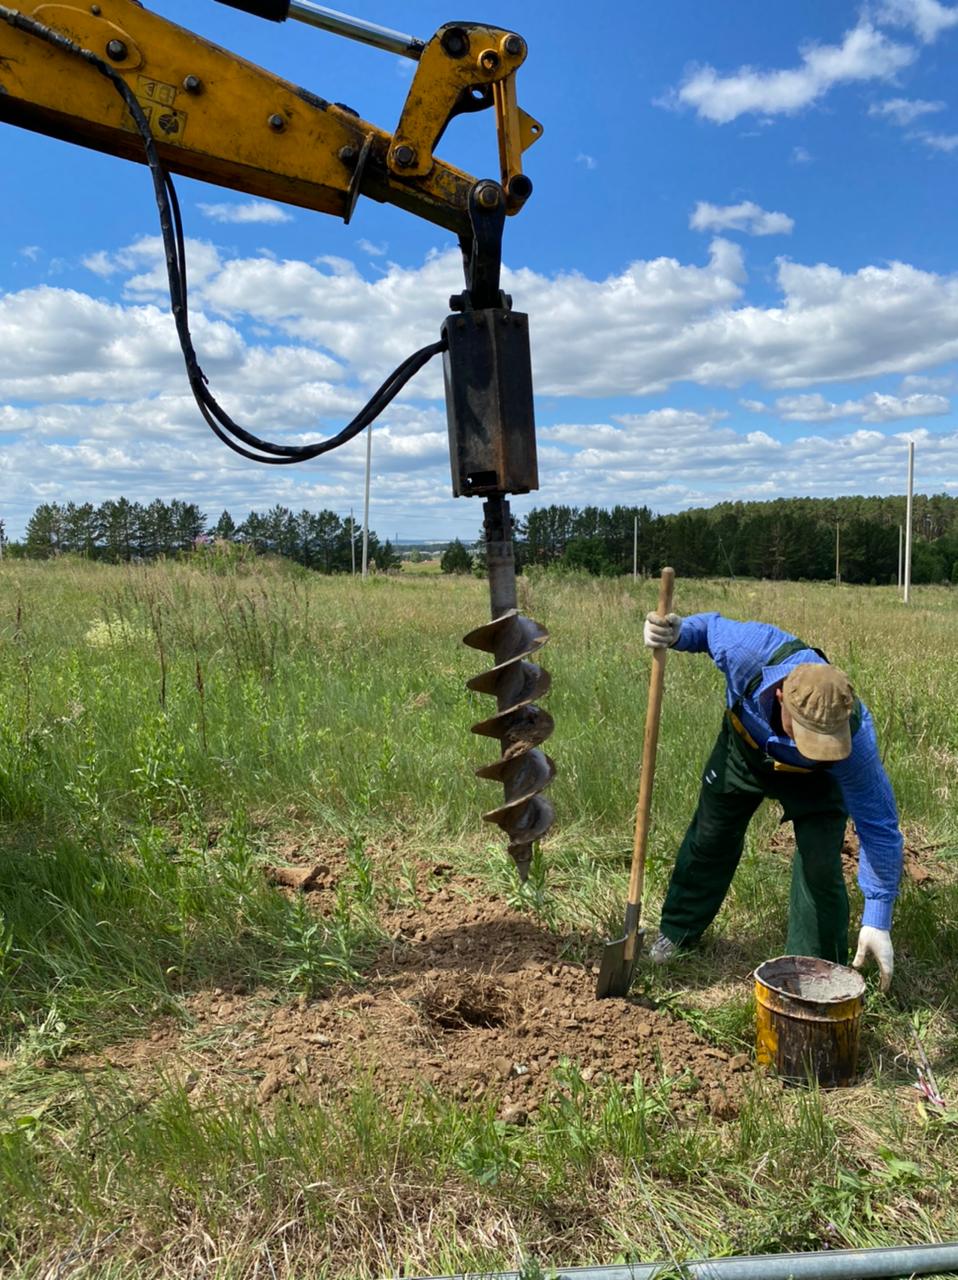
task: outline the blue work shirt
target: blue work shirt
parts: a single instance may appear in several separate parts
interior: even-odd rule
[[[675,649],[688,652],[707,652],[726,678],[728,707],[741,703],[739,714],[744,727],[764,752],[784,764],[821,768],[821,764],[803,757],[791,738],[776,728],[776,690],[794,666],[824,661],[813,649],[800,650],[774,666],[766,665],[771,655],[795,636],[767,623],[732,621],[715,612],[684,617]],[[858,879],[865,901],[862,925],[889,930],[903,864],[903,843],[893,791],[881,761],[873,721],[868,709],[861,703],[861,725],[852,738],[852,753],[845,759],[826,766],[840,786],[846,808],[855,825],[860,844]],[[748,697],[744,690],[760,671],[762,681]]]

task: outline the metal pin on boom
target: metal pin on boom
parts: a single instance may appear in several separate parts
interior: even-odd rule
[[[556,774],[554,762],[538,747],[553,733],[553,717],[534,703],[548,691],[552,678],[532,659],[549,638],[543,626],[521,615],[517,610],[511,515],[508,502],[500,495],[491,495],[484,504],[484,524],[493,621],[466,634],[463,643],[494,655],[495,666],[466,682],[470,690],[495,696],[498,713],[472,726],[473,733],[500,739],[501,759],[477,770],[477,776],[504,784],[504,803],[482,815],[485,820],[501,826],[509,840],[508,850],[523,881],[527,878],[534,844],[551,826],[555,815],[551,802],[540,794]]]

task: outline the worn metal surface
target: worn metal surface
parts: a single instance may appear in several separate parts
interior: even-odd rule
[[[756,1018],[756,1054],[758,1063],[771,1066],[786,1080],[801,1082],[813,1079],[824,1087],[841,1087],[853,1084],[857,1067],[861,1017],[864,1001],[864,982],[854,970],[814,957],[781,957],[762,964],[755,972]]]
[[[551,1269],[545,1273],[553,1280],[663,1280],[681,1277],[685,1280],[903,1280],[915,1276],[958,1276],[958,1241],[940,1244],[855,1250],[833,1250],[804,1253],[722,1258],[690,1261],[679,1264],[669,1261],[602,1267],[578,1267]],[[431,1280],[522,1280],[522,1272],[511,1271],[427,1278]],[[428,1280],[421,1276],[411,1280]]]
[[[515,99],[515,74],[527,56],[526,42],[514,33],[475,22],[455,22],[441,27],[419,52],[417,66],[387,159],[390,169],[399,176],[425,177],[435,164],[434,149],[449,120],[458,114],[494,106],[499,137],[500,180],[509,197],[509,213],[521,208],[522,198],[511,195],[511,180],[521,174],[522,152],[542,135],[542,126],[517,107],[509,109],[503,104]],[[508,80],[509,84],[504,97],[494,91]]]
[[[509,840],[508,850],[523,881],[527,878],[533,845],[552,825],[555,810],[541,793],[555,775],[555,764],[538,746],[552,734],[554,723],[550,714],[535,704],[549,689],[552,678],[532,659],[549,639],[543,626],[521,615],[516,608],[516,588],[511,516],[508,501],[499,493],[483,504],[492,621],[465,635],[464,644],[494,655],[495,666],[466,682],[469,689],[496,697],[497,713],[471,726],[474,733],[498,739],[501,751],[500,759],[476,770],[479,777],[502,783],[505,802],[482,816],[504,830]]]
[[[491,307],[449,315],[441,329],[448,345],[443,360],[453,493],[457,496],[529,492],[538,486],[532,378],[527,315]]]
[[[362,195],[396,205],[465,237],[469,236],[469,200],[476,179],[431,156],[409,169],[394,168],[395,137],[361,120],[356,113],[303,90],[172,23],[133,0],[111,0],[109,7],[22,0],[17,9],[103,58],[107,58],[128,83],[149,118],[162,161],[174,173],[342,217],[350,211],[355,160],[366,142],[366,160],[360,178]],[[143,145],[116,90],[84,61],[17,28],[8,20],[0,23],[0,64],[3,68],[0,120],[142,163]],[[403,110],[403,126],[416,138],[438,138],[450,119],[447,64],[438,54],[426,65],[416,64],[415,93]],[[490,86],[512,75],[525,53],[521,56],[503,54],[496,68],[459,65],[456,74],[463,83],[473,77],[489,94],[487,106],[494,107]],[[502,174],[506,188],[521,164],[510,124],[509,161]],[[481,41],[506,42],[514,33],[483,27]],[[200,91],[185,89],[185,80],[202,86]],[[512,213],[520,204],[510,197],[507,210]],[[508,124],[497,114],[499,128]]]

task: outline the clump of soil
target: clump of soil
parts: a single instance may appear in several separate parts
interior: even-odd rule
[[[105,1056],[113,1066],[178,1072],[195,1090],[250,1089],[263,1103],[281,1091],[304,1100],[329,1100],[368,1079],[388,1106],[401,1107],[410,1089],[431,1090],[454,1100],[493,1100],[502,1119],[521,1124],[557,1091],[569,1090],[574,1070],[587,1086],[611,1080],[630,1087],[636,1072],[650,1088],[672,1080],[672,1105],[678,1117],[707,1113],[724,1119],[736,1113],[751,1059],[712,1047],[683,1022],[640,998],[595,1000],[597,949],[590,939],[557,935],[487,892],[477,880],[449,873],[424,870],[420,905],[387,913],[382,920],[388,936],[358,990],[343,987],[315,1000],[278,1004],[274,993],[199,992],[186,1000],[194,1026],[187,1031],[171,1021],[159,1024],[148,1039],[115,1047]]]

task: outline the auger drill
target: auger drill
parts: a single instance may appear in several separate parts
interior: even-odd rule
[[[512,300],[499,287],[504,204],[502,189],[492,181],[477,184],[470,202],[472,241],[463,244],[467,290],[449,301],[455,312],[443,323],[445,387],[453,488],[455,496],[484,495],[484,532],[492,621],[464,636],[465,644],[493,655],[495,666],[468,681],[467,688],[496,697],[497,714],[472,726],[473,732],[500,740],[500,759],[477,770],[477,776],[503,783],[505,802],[482,816],[504,829],[521,881],[527,878],[535,842],[550,828],[555,814],[551,803],[541,793],[555,775],[555,763],[539,747],[553,733],[553,718],[535,702],[549,690],[550,676],[532,659],[549,638],[545,628],[518,613],[512,519],[506,493],[525,493],[538,488],[528,317],[512,310]]]
[[[466,636],[466,643],[494,655],[494,667],[469,682],[469,688],[496,696],[497,713],[473,731],[500,739],[500,759],[477,772],[504,786],[504,803],[483,816],[504,829],[521,878],[527,876],[534,842],[552,825],[553,808],[541,795],[555,768],[538,746],[552,733],[552,719],[535,705],[550,679],[531,659],[547,639],[544,629],[517,614],[511,519],[506,495],[538,488],[527,319],[499,289],[504,217],[520,212],[533,188],[522,170],[522,153],[542,136],[542,125],[518,106],[515,77],[528,52],[517,32],[475,22],[446,23],[426,42],[305,0],[221,0],[232,7],[275,23],[291,19],[411,59],[416,66],[397,127],[391,134],[367,122],[355,111],[288,82],[166,19],[137,0],[82,5],[20,0],[16,8],[0,2],[0,63],[4,67],[0,120],[148,165],[159,213],[172,312],[189,382],[200,413],[217,439],[245,458],[274,467],[309,462],[357,437],[432,357],[443,352],[454,494],[483,496],[493,621]],[[351,220],[360,196],[387,202],[457,234],[464,254],[466,290],[454,300],[441,337],[402,362],[347,425],[328,438],[301,445],[263,439],[237,422],[215,398],[197,358],[190,329],[184,230],[173,185],[173,173]],[[434,150],[454,116],[487,108],[495,115],[501,181],[478,180],[438,158]]]

